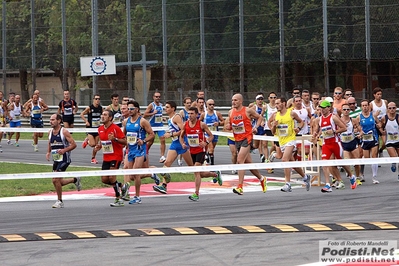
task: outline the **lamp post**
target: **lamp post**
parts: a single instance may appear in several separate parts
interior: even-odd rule
[[[330,53],[330,57],[329,55],[330,61],[335,61],[335,79],[334,77],[335,83],[335,87],[339,86],[338,85],[338,72],[339,74],[338,67],[338,59],[340,58],[341,52],[339,48],[334,48],[334,49],[329,51]]]

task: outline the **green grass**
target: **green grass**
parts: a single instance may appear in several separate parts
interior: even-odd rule
[[[0,180],[0,197],[25,196],[43,194],[41,193],[55,192],[55,189],[50,178],[40,178],[38,179],[26,179],[4,180]],[[0,162],[0,174],[27,173],[34,173],[51,172],[53,168],[49,165],[36,165],[20,163],[10,163]],[[109,186],[102,183],[99,176],[94,176],[92,177],[82,177],[82,183],[83,189],[91,189],[109,187]],[[183,174],[177,173],[172,176],[174,182],[193,182],[194,180],[193,174]],[[99,168],[69,166],[67,171],[88,171],[99,170]],[[76,190],[75,184],[70,184],[63,187],[63,191],[71,191]],[[142,184],[153,183],[153,179],[146,178],[142,180]],[[118,176],[118,181],[123,182],[123,176]]]

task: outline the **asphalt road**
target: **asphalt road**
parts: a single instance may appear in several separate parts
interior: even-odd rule
[[[363,223],[379,221],[398,222],[396,201],[399,199],[397,173],[391,173],[389,165],[383,165],[379,170],[380,184],[374,186],[370,181],[371,177],[366,175],[367,182],[355,190],[349,189],[349,180],[345,178],[347,186],[346,190],[336,190],[328,194],[321,193],[319,187],[314,187],[308,192],[303,189],[296,189],[291,193],[283,193],[279,191],[270,191],[266,193],[247,193],[242,196],[232,194],[204,195],[199,202],[190,202],[186,196],[172,196],[148,197],[143,204],[121,208],[109,208],[109,200],[77,200],[68,202],[68,207],[63,209],[52,209],[48,207],[54,202],[41,201],[0,203],[0,235],[45,232],[61,232],[99,230],[116,230],[148,228],[266,225],[281,224],[336,223]],[[397,240],[399,235],[397,230],[362,230],[357,231],[231,234],[158,236],[105,238],[70,240],[7,242],[1,242],[0,265],[114,265],[118,264],[133,265],[297,265],[318,261],[319,240]],[[39,152],[34,153],[30,142],[22,140],[20,148],[7,146],[3,140],[3,151],[0,155],[0,160],[39,163],[45,163],[45,141],[40,142]],[[73,156],[73,165],[90,165],[90,150],[78,147]],[[217,164],[229,163],[230,157],[228,149],[224,144],[217,148]],[[150,158],[151,162],[158,162],[158,146],[154,146]],[[282,177],[282,170],[277,170],[274,175]],[[366,166],[366,173],[371,173],[370,166]],[[258,159],[257,153],[254,158]]]

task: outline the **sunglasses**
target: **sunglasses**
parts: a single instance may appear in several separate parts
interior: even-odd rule
[[[153,96],[156,98],[161,98],[161,96]]]
[[[131,111],[135,110],[137,108],[135,107],[128,107],[128,110]]]
[[[262,97],[258,98],[255,100],[264,100],[264,98]]]
[[[294,96],[296,94],[300,94],[300,92],[293,92]]]
[[[121,101],[126,101],[126,102],[130,100],[128,99],[124,99]]]
[[[326,107],[318,106],[323,109],[328,108]]]
[[[94,98],[94,100],[100,100],[100,98]]]
[[[339,95],[343,93],[341,92],[334,92],[334,94],[335,94]]]
[[[395,107],[388,107],[389,110],[396,109],[398,108]]]
[[[352,94],[345,94],[345,96],[352,96]]]
[[[270,99],[276,99],[278,97],[274,96],[269,96]]]
[[[350,105],[355,105],[357,103],[347,103]]]
[[[315,101],[320,100],[320,98],[313,98],[311,99]]]
[[[348,108],[345,108],[341,110],[345,111],[350,111],[350,109]]]
[[[209,103],[208,105],[212,106],[216,105],[214,103]]]

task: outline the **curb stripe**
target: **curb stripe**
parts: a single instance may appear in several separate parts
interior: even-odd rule
[[[128,237],[157,236],[197,235],[233,234],[266,233],[283,233],[306,232],[321,232],[344,231],[390,230],[399,230],[399,222],[380,222],[359,223],[332,223],[320,224],[316,223],[298,224],[284,224],[262,225],[225,226],[188,227],[156,228],[129,229],[117,230],[100,230],[82,231],[60,232],[43,232],[15,234],[6,234],[0,235],[0,242],[40,241],[47,240],[89,239],[94,238]]]

